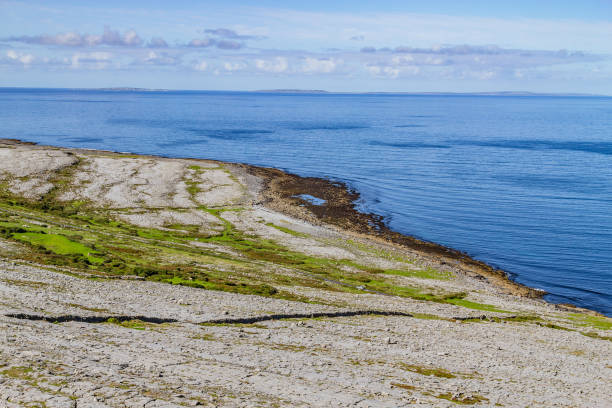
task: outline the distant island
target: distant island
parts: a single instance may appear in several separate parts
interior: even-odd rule
[[[343,95],[396,95],[419,96],[529,96],[540,97],[544,96],[557,97],[612,97],[612,95],[581,93],[552,93],[521,91],[499,91],[477,92],[405,92],[369,91],[365,92],[355,91],[331,91],[315,89],[311,90],[307,89],[274,89],[252,90],[207,90],[165,89],[130,87],[112,87],[90,88],[39,88],[17,87],[0,87],[0,90],[34,89],[55,90],[92,91],[125,92],[219,92],[252,93],[289,94],[320,94]]]
[[[419,96],[424,95],[455,96],[572,96],[581,97],[592,96],[605,97],[606,95],[583,93],[544,93],[524,91],[501,91],[479,92],[389,92],[381,91],[359,92],[338,92],[322,90],[281,89],[273,89],[269,90],[263,90],[251,91],[258,93],[277,93],[300,94],[355,94],[378,95],[410,95]]]
[[[170,91],[167,89],[152,89],[148,88],[126,87],[108,87],[106,88],[96,88],[93,90],[108,91],[123,91],[144,92],[149,92],[153,91],[157,92],[166,91]]]

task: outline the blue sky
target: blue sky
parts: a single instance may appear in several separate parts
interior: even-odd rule
[[[445,91],[460,92],[514,90],[541,92],[576,92],[612,94],[612,0],[555,1],[450,1],[271,1],[160,1],[8,1],[0,0],[0,86],[41,87],[116,87],[121,86],[176,89],[245,90],[288,88],[340,91]]]

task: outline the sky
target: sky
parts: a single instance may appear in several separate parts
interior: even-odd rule
[[[180,0],[30,1],[0,0],[0,87],[96,88],[101,87],[133,87],[163,89],[215,90],[312,89],[347,92],[470,92],[513,91],[612,94],[612,0],[512,0],[347,1],[343,0],[277,1],[194,1]]]

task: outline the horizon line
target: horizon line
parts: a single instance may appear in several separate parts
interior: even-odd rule
[[[449,91],[332,91],[316,89],[287,89],[283,88],[275,89],[245,90],[221,90],[199,89],[181,89],[159,88],[125,87],[39,87],[17,86],[0,86],[0,90],[13,89],[65,90],[86,91],[131,92],[208,92],[263,93],[294,94],[328,94],[365,95],[404,95],[425,96],[429,95],[434,96],[455,95],[459,96],[463,95],[484,96],[558,96],[581,97],[612,97],[612,94],[601,94],[570,92],[545,92],[523,91],[467,91],[463,92]]]

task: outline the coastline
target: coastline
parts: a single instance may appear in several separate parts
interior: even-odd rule
[[[513,280],[506,271],[492,266],[483,261],[473,258],[465,252],[436,243],[419,239],[390,229],[385,223],[384,217],[377,214],[360,212],[354,206],[360,196],[359,192],[349,188],[345,183],[317,177],[304,177],[273,167],[264,167],[244,163],[226,162],[214,159],[194,157],[179,157],[81,148],[69,148],[53,145],[41,145],[37,143],[18,139],[0,139],[0,143],[54,148],[58,149],[100,153],[114,155],[133,155],[145,158],[208,161],[237,167],[262,180],[264,185],[259,191],[261,204],[273,210],[316,225],[335,226],[358,236],[414,251],[437,266],[455,267],[470,276],[485,280],[507,293],[525,298],[540,299],[547,294],[545,290],[524,285]],[[600,312],[568,303],[552,303],[561,310],[576,311],[602,316]],[[297,196],[308,195],[325,200],[321,205]]]
[[[107,407],[142,406],[370,406],[393,407],[411,404],[448,408],[452,404],[483,406],[555,405],[560,399],[570,405],[602,406],[608,397],[612,352],[612,320],[590,311],[554,305],[517,290],[505,278],[457,252],[389,232],[378,216],[359,213],[353,205],[357,193],[329,180],[300,177],[273,169],[203,159],[169,158],[106,151],[52,147],[0,140],[0,328],[7,336],[0,336],[0,399],[11,407],[40,404],[64,408],[92,404]]]
[[[345,184],[320,178],[302,177],[274,168],[266,168],[243,164],[237,164],[248,169],[252,174],[262,177],[266,185],[262,193],[264,203],[271,208],[310,222],[322,222],[340,227],[359,235],[363,235],[416,251],[440,264],[457,264],[470,272],[485,278],[515,295],[533,298],[540,298],[547,293],[540,289],[528,287],[512,280],[505,271],[493,267],[482,261],[476,260],[464,252],[432,242],[421,240],[415,237],[391,230],[385,223],[384,217],[371,213],[363,213],[356,210],[354,204],[359,198],[359,192],[351,191]],[[318,205],[296,196],[306,194],[325,200],[324,204]],[[573,308],[581,309],[573,305],[566,305]]]

